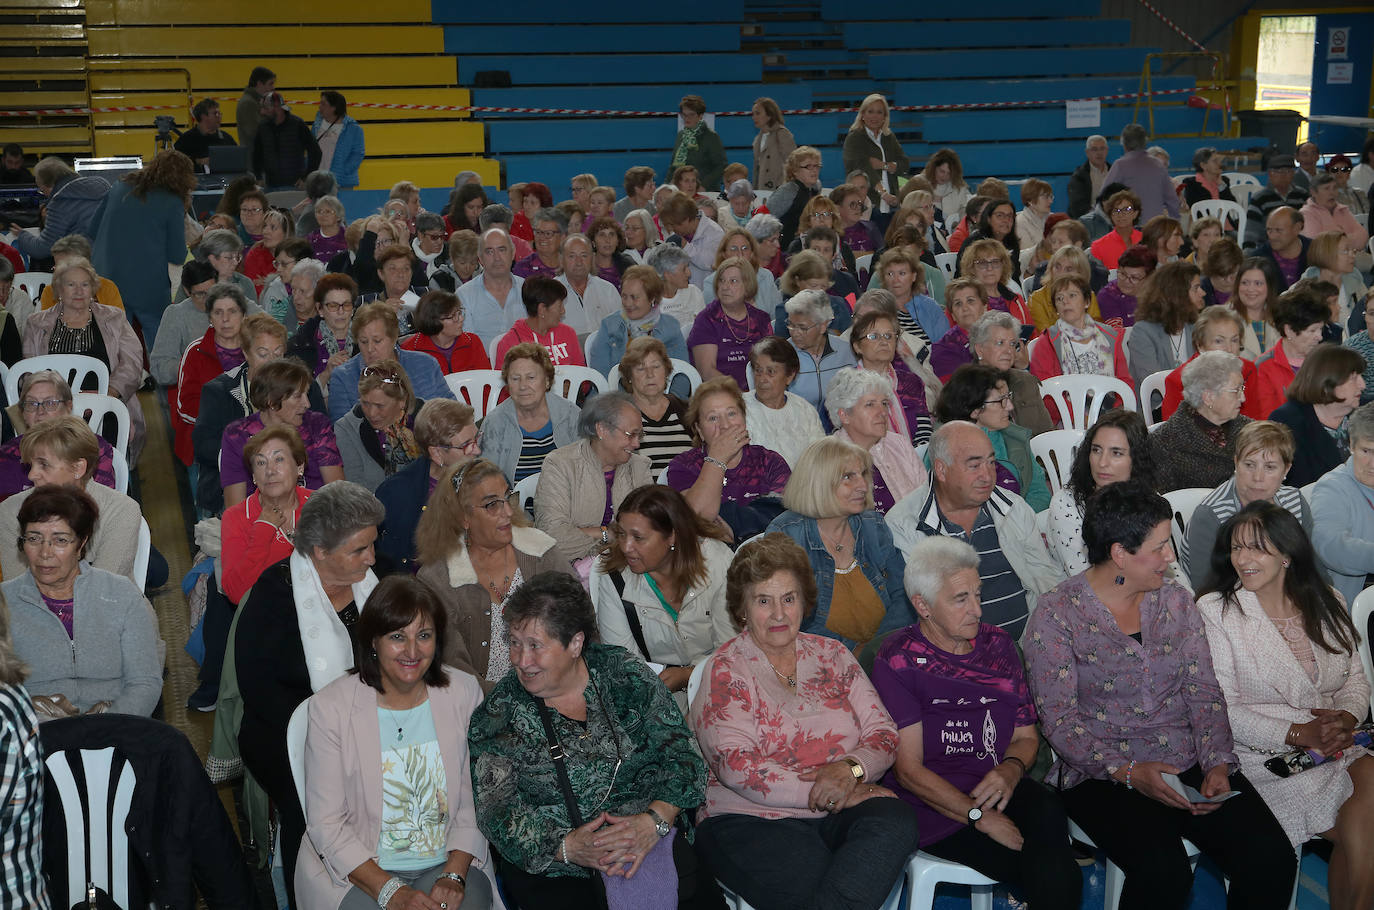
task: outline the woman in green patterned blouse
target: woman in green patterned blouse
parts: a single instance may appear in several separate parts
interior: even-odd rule
[[[703,801],[707,771],[692,736],[668,690],[641,660],[621,648],[596,644],[597,628],[592,602],[577,580],[562,573],[540,573],[511,595],[505,604],[512,668],[472,715],[469,742],[478,826],[499,853],[499,871],[506,891],[518,907],[605,908],[604,887],[623,891],[629,900],[646,902],[667,887],[677,890],[679,908],[724,908],[714,879],[698,869],[690,832],[678,837],[673,825],[681,812]],[[666,836],[673,863],[652,848]],[[561,771],[552,756],[561,755]]]

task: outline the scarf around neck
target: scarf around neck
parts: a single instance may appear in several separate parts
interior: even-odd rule
[[[306,665],[310,677],[312,690],[317,692],[354,667],[353,645],[347,630],[324,590],[321,579],[310,558],[294,550],[289,561],[296,613]],[[359,612],[363,610],[368,597],[379,581],[369,568],[362,580],[352,585],[353,601]]]
[[[661,316],[661,304],[653,307],[645,317],[637,320],[632,320],[622,311],[622,316],[628,327],[628,337],[631,339],[653,335]]]

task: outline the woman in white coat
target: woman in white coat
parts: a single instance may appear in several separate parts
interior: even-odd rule
[[[1370,688],[1356,651],[1358,634],[1340,597],[1321,576],[1312,547],[1297,518],[1273,502],[1253,502],[1223,524],[1212,553],[1212,580],[1198,601],[1241,766],[1296,847],[1316,835],[1334,843],[1329,874],[1330,905],[1334,908],[1368,908],[1374,899],[1374,759],[1366,748],[1353,744],[1352,732],[1369,707]],[[1283,778],[1263,766],[1270,760],[1298,748],[1330,758],[1312,768]]]

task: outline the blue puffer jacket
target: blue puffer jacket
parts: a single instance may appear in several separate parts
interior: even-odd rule
[[[863,573],[886,607],[886,614],[874,636],[878,637],[916,622],[915,611],[904,590],[905,559],[897,549],[881,514],[871,510],[850,517],[849,524],[855,543],[855,556]],[[816,520],[789,510],[773,520],[766,531],[781,532],[796,540],[808,556],[814,568],[817,584],[817,606],[810,617],[803,620],[801,631],[840,640],[851,649],[858,643],[838,635],[826,627],[834,588],[835,563],[821,538]]]
[[[41,233],[34,235],[27,232],[19,232],[14,245],[19,251],[30,258],[50,256],[52,243],[69,234],[81,234],[92,240],[92,219],[111,186],[104,178],[97,176],[74,176],[58,180],[47,202],[44,227]]]
[[[359,185],[359,169],[365,157],[365,144],[363,130],[356,120],[345,114],[339,121],[339,135],[329,168],[341,188],[353,188]],[[318,113],[312,127],[312,133],[317,139],[320,135],[323,119]]]

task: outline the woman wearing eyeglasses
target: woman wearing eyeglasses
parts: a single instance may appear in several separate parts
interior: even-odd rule
[[[413,427],[417,410],[424,402],[415,397],[409,377],[396,360],[386,359],[362,368],[358,386],[359,402],[334,425],[346,477],[373,492],[389,477],[424,454],[424,449],[417,441]]]
[[[996,485],[1021,496],[1038,513],[1049,507],[1051,495],[1045,473],[1030,449],[1031,432],[1013,421],[1013,401],[1007,373],[994,367],[980,364],[967,364],[956,369],[941,391],[935,417],[942,424],[957,420],[973,422],[991,439],[997,460]]]
[[[1048,285],[1048,295],[1057,317],[1036,343],[1029,367],[1032,374],[1040,381],[1059,375],[1080,374],[1114,376],[1133,388],[1135,384],[1126,360],[1122,338],[1124,332],[1094,320],[1089,312],[1092,293],[1089,281],[1079,274],[1071,273],[1054,278]]]
[[[1136,244],[1126,249],[1118,259],[1116,277],[1097,293],[1097,302],[1101,317],[1100,321],[1114,328],[1121,329],[1133,326],[1136,320],[1137,297],[1147,279],[1155,270],[1157,263],[1154,253],[1142,244]]]
[[[583,408],[578,425],[580,440],[549,455],[544,461],[535,501],[535,525],[556,539],[559,553],[570,562],[597,556],[609,545],[611,518],[621,502],[634,488],[652,483],[648,458],[637,453],[643,432],[641,415],[631,395],[613,390],[590,399]]]
[[[879,310],[870,310],[857,317],[851,330],[850,343],[858,367],[887,377],[895,393],[889,400],[888,410],[893,431],[918,445],[929,440],[932,428],[924,383],[896,354],[900,333],[895,321]]]
[[[305,447],[296,430],[277,426],[261,430],[249,440],[243,451],[245,465],[252,475],[256,490],[243,502],[224,511],[221,525],[222,587],[231,604],[237,605],[266,568],[290,556],[301,508],[312,493],[302,485],[307,458]]]
[[[1106,202],[1105,210],[1111,220],[1112,231],[1092,243],[1090,252],[1109,269],[1117,268],[1119,258],[1125,250],[1141,241],[1141,232],[1136,228],[1141,216],[1141,199],[1131,190],[1122,190],[1112,195]]]
[[[573,576],[572,566],[558,554],[553,537],[531,526],[529,516],[513,501],[514,494],[499,466],[478,456],[451,464],[440,473],[424,510],[420,515],[414,537],[420,567],[416,576],[436,592],[444,604],[449,626],[442,663],[474,675],[486,693],[511,670],[508,633],[502,609],[507,599],[520,586],[540,573],[559,572]]]
[[[55,418],[73,415],[73,397],[68,382],[55,370],[38,370],[24,375],[21,381],[18,403],[9,409],[17,435],[0,445],[0,500],[33,486],[21,456],[22,441],[28,432]],[[97,482],[112,489],[115,485],[113,469],[113,446],[106,440],[97,435],[99,454],[94,476]]]
[[[414,417],[413,435],[421,456],[383,480],[375,492],[387,511],[387,516],[380,529],[376,550],[390,559],[394,568],[413,572],[417,570],[415,533],[418,522],[441,476],[449,466],[481,455],[481,437],[474,420],[474,409],[462,402],[445,399],[434,399],[424,403]]]
[[[317,315],[305,321],[288,343],[286,355],[302,360],[319,380],[322,389],[328,389],[334,368],[348,361],[356,352],[356,344],[350,334],[350,326],[358,290],[358,284],[348,275],[328,272],[315,283],[314,299],[318,308]]]
[[[821,152],[812,146],[803,145],[790,152],[783,169],[786,180],[769,198],[769,210],[777,215],[782,225],[780,241],[783,248],[788,247],[804,227],[802,223],[802,213],[810,199],[820,191]]]

